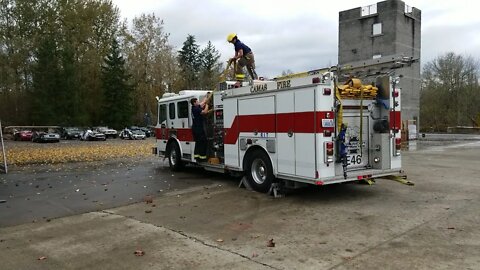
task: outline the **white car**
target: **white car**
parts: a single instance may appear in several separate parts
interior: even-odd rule
[[[86,130],[80,134],[80,139],[86,141],[105,141],[106,139],[106,138],[105,134],[95,131],[90,130],[92,129],[88,129]]]
[[[140,139],[144,140],[146,137],[145,133],[144,132],[140,130],[136,130],[124,129],[120,134],[120,138],[123,139],[139,140]]]
[[[116,130],[108,128],[109,127],[96,127],[98,128],[94,129],[100,133],[101,133],[105,134],[106,138],[117,138],[118,134],[118,132]]]

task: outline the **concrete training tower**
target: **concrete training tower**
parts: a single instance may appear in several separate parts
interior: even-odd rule
[[[417,120],[418,126],[420,88],[421,84],[420,71],[421,27],[421,10],[411,7],[399,0],[387,0],[368,6],[343,11],[339,12],[339,43],[338,65],[351,64],[355,66],[367,62],[385,62],[399,55],[419,59],[411,65],[395,70],[394,76],[403,75],[399,85],[402,90],[402,120]]]

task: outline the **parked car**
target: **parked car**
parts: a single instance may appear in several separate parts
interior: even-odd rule
[[[17,140],[24,141],[30,141],[32,140],[33,132],[30,130],[23,130],[19,131],[15,130],[13,136],[14,140],[17,141]]]
[[[90,141],[105,141],[106,139],[106,138],[105,134],[95,131],[94,131],[91,129],[87,129],[81,133],[80,138],[81,140]]]
[[[152,136],[154,135],[152,134],[154,134],[150,128],[146,127],[143,127],[133,126],[128,129],[133,130],[140,130],[144,132],[146,137],[148,138]]]
[[[76,139],[80,139],[80,136],[83,130],[77,127],[64,127],[61,132],[61,136],[62,138],[67,140]]]
[[[35,142],[59,142],[60,140],[60,134],[54,132],[40,131],[34,131],[32,135],[32,141]]]
[[[116,130],[108,128],[109,127],[97,127],[96,126],[95,131],[105,134],[106,138],[117,138],[118,134],[118,132]]]
[[[145,139],[146,136],[144,132],[138,129],[132,130],[128,129],[124,129],[120,134],[120,138],[123,139],[137,140],[141,139]]]

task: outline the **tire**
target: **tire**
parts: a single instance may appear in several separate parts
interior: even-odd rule
[[[177,143],[176,142],[172,142],[168,144],[167,149],[167,154],[169,162],[169,166],[172,171],[179,171],[183,169],[184,165],[182,159],[181,161],[181,156],[180,149]]]
[[[250,153],[246,157],[244,169],[245,175],[247,180],[250,185],[255,191],[264,193],[268,192],[275,178],[273,174],[273,168],[269,158],[267,154],[263,150],[257,149]]]

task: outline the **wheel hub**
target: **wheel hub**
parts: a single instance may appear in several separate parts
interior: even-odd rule
[[[173,166],[175,166],[176,162],[176,152],[175,150],[171,150],[170,153],[170,161]]]
[[[251,171],[251,175],[253,176],[253,180],[258,184],[263,184],[265,181],[267,177],[266,172],[266,166],[264,162],[260,159],[255,159],[252,164]]]

